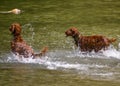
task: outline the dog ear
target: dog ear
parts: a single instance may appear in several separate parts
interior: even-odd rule
[[[9,29],[13,34],[14,31],[14,25],[12,24]]]
[[[21,28],[20,24],[16,23],[15,23],[11,25],[10,30],[12,33],[12,34],[16,35],[20,35],[21,33]]]
[[[15,29],[15,34],[17,35],[21,34],[21,28],[20,24],[15,24],[14,31]]]
[[[78,30],[76,30],[78,29],[74,27],[72,28],[71,29],[73,36],[78,35],[80,34]]]

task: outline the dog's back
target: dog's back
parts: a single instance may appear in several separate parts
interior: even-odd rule
[[[96,53],[97,52],[102,49],[106,49],[112,42],[115,42],[115,39],[108,39],[107,37],[100,35],[95,35],[91,36],[81,36],[79,42],[80,47],[82,51],[87,51],[91,52],[93,49]]]

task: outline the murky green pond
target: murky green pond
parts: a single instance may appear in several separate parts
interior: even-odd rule
[[[120,41],[120,0],[2,0],[0,3],[0,60],[0,86],[120,86],[120,51],[118,46]],[[79,52],[74,46],[73,40],[70,38],[66,38],[64,33],[66,29],[71,28],[69,27],[74,27],[78,28],[80,32],[84,35],[88,35],[101,34],[110,38],[114,37],[118,40],[112,45],[115,47],[110,47],[110,49],[102,53],[97,53],[83,54]],[[19,22],[22,26],[23,32],[22,30],[22,35],[25,40],[31,45],[36,52],[39,52],[42,47],[46,46],[50,47],[46,57],[39,59],[31,60],[33,59],[26,59],[20,60],[14,57],[10,51],[10,41],[13,39],[8,29],[12,22]],[[20,15],[10,14],[5,14],[1,13],[3,11],[8,11],[15,8],[21,9],[23,11]]]

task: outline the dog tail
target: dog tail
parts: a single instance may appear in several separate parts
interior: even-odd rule
[[[44,56],[45,56],[46,52],[48,51],[48,47],[44,47],[40,52],[39,54],[35,54],[33,58]]]
[[[41,56],[45,55],[48,50],[48,47],[44,47],[40,52]]]
[[[116,38],[111,38],[113,39],[109,39],[107,40],[111,43],[116,41]]]

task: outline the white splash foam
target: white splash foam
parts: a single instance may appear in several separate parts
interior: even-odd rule
[[[91,58],[89,57],[94,58],[106,58],[106,59],[110,58],[108,59],[113,58],[120,59],[120,44],[119,42],[118,49],[118,50],[113,47],[112,45],[106,50],[101,50],[100,52],[96,53],[93,51],[89,53],[87,52],[82,52],[77,49],[78,50],[73,50],[73,52],[66,56],[69,57],[78,57],[82,58],[80,57],[85,58],[83,57],[87,58],[85,57]]]
[[[111,57],[116,59],[120,59],[120,52],[118,48],[118,50],[113,47],[109,47],[108,50],[102,51],[97,53],[93,52],[89,53],[81,52],[77,50],[72,52],[68,51],[63,51],[65,50],[59,51],[50,52],[49,51],[48,56],[47,56],[40,58],[32,59],[32,57],[28,58],[20,58],[17,56],[11,56],[7,58],[7,62],[16,62],[25,63],[25,64],[27,63],[40,64],[42,68],[43,67],[47,69],[56,70],[60,70],[75,71],[79,74],[84,74],[85,76],[85,74],[89,76],[95,76],[95,77],[97,76],[105,78],[108,77],[108,78],[110,77],[114,77],[114,76],[116,77],[115,73],[111,70],[107,71],[106,69],[110,68],[109,64],[111,64],[111,59],[113,62],[113,58],[112,60]],[[108,62],[104,63],[104,59],[108,60],[106,61]],[[101,60],[96,62],[96,60],[99,60],[99,59]],[[118,73],[118,71],[114,71],[117,73]],[[114,61],[116,61],[115,59]]]
[[[108,50],[104,51],[101,52],[103,53],[97,53],[93,52],[89,53],[84,53],[83,51],[83,53],[77,50],[79,52],[75,52],[75,51],[70,53],[69,50],[67,54],[65,51],[65,55],[63,50],[63,52],[61,52],[64,54],[61,54],[59,56],[59,51],[54,53],[53,52],[53,56],[52,58],[47,56],[41,58],[33,59],[31,58],[33,57],[27,58],[20,58],[17,56],[13,55],[13,57],[8,57],[7,62],[14,62],[29,63],[33,63],[42,64],[46,65],[49,69],[56,69],[61,67],[64,68],[73,69],[71,68],[77,69],[77,70],[81,68],[81,69],[83,68],[84,70],[83,66],[80,65],[82,64],[77,63],[79,64],[73,63],[69,63],[65,58],[64,60],[60,59],[61,57],[61,56],[68,59],[74,59],[75,57],[84,58],[82,57],[88,58],[92,57],[93,58],[99,58],[97,57],[102,58],[112,58],[110,57],[120,59],[120,51],[115,49],[116,48],[110,47]],[[52,60],[56,58],[57,58],[56,60]],[[58,59],[59,58],[59,61],[57,61]],[[87,64],[86,68],[88,66]],[[73,58],[68,58],[71,57]],[[59,57],[57,57],[58,55]]]
[[[8,57],[7,62],[14,62],[27,63],[39,63],[40,64],[46,62],[46,60],[49,58],[46,56],[34,59],[33,58],[33,57],[26,58],[22,57],[20,57],[16,55],[12,54],[14,55],[10,57]]]
[[[103,55],[108,56],[106,57],[112,58],[110,57],[120,59],[120,52],[115,49],[109,49],[111,50],[107,50],[103,52]]]
[[[62,68],[63,69],[71,69],[82,70],[86,70],[89,69],[81,64],[73,64],[62,62],[47,62],[46,64],[48,69],[58,69]]]
[[[115,74],[111,72],[107,72],[109,73],[94,73],[91,75],[97,75],[106,77],[107,76],[111,76]]]

